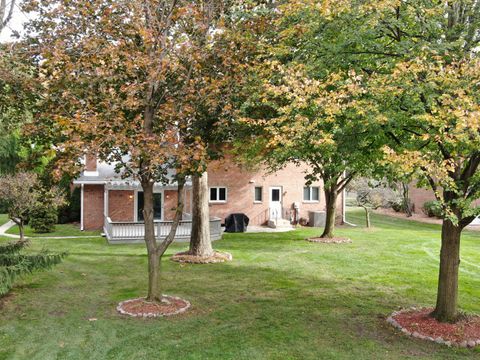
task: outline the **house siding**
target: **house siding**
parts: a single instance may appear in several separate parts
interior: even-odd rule
[[[298,202],[300,206],[300,217],[308,219],[308,211],[325,211],[325,200],[322,182],[316,182],[311,185],[319,187],[320,197],[318,202],[303,202],[303,188],[305,184],[305,172],[308,168],[304,166],[289,165],[274,174],[267,174],[262,168],[256,171],[248,170],[237,165],[230,159],[212,162],[208,168],[208,187],[227,187],[227,200],[223,203],[209,203],[210,217],[218,217],[223,220],[232,213],[245,213],[250,219],[250,225],[263,225],[269,220],[270,192],[270,187],[282,187],[282,205],[284,209],[293,210],[293,203]],[[84,230],[102,229],[104,218],[104,185],[85,185],[84,192]],[[112,221],[135,221],[135,200],[134,191],[120,190],[109,190],[108,214]],[[177,203],[177,190],[165,190],[163,198],[163,220],[173,220]],[[185,212],[191,213],[191,188],[186,191],[185,206]],[[257,186],[262,186],[262,202],[254,202],[254,191]],[[337,222],[341,222],[343,197],[339,196],[337,207]]]
[[[84,185],[83,217],[83,221],[84,229],[87,230],[102,229],[104,221],[104,185]]]
[[[415,183],[411,183],[409,187],[409,192],[410,200],[414,206],[414,213],[422,213],[425,202],[432,201],[436,200],[433,190],[424,188],[417,187]],[[480,199],[473,202],[474,206],[480,206]]]
[[[208,179],[209,187],[227,186],[227,201],[223,203],[209,203],[210,215],[224,219],[228,214],[239,212],[244,213],[249,217],[251,225],[263,225],[268,221],[269,215],[270,187],[282,187],[282,204],[283,208],[293,209],[293,203],[297,201],[300,205],[300,217],[308,219],[308,212],[325,210],[325,201],[323,193],[323,187],[321,182],[314,182],[311,186],[318,186],[320,191],[320,202],[303,202],[303,188],[305,184],[305,173],[307,166],[297,166],[292,164],[273,174],[266,174],[264,170],[252,171],[245,170],[228,159],[212,162],[208,168]],[[262,203],[254,203],[254,189],[258,186],[262,186]],[[342,197],[340,196],[337,206],[338,210],[337,220],[341,222]]]
[[[165,190],[164,193],[164,203],[163,207],[164,213],[163,219],[168,221],[174,219],[177,203],[178,198],[176,190]]]
[[[134,191],[112,190],[108,190],[108,214],[112,221],[134,221],[134,208],[135,210],[134,202],[135,200],[134,195]]]
[[[415,213],[422,213],[425,202],[435,200],[435,198],[434,194],[432,190],[428,190],[423,188],[419,188],[414,185],[412,185],[411,187],[410,185],[409,193],[410,199],[414,207],[414,209],[413,209]]]

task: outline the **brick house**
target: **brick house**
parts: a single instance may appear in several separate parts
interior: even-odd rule
[[[411,183],[409,187],[410,200],[414,206],[414,213],[422,213],[425,202],[432,201],[436,200],[435,196],[432,190],[430,189],[421,188],[417,187],[415,183]],[[470,225],[480,225],[480,217],[477,217]],[[476,201],[476,206],[480,206],[480,200]]]
[[[210,216],[220,224],[230,213],[245,213],[250,219],[250,225],[264,225],[273,217],[282,218],[289,221],[302,218],[308,219],[308,211],[324,211],[325,205],[321,181],[306,187],[304,178],[307,167],[291,165],[273,174],[268,174],[262,170],[254,171],[242,168],[229,159],[210,163],[207,171],[210,196]],[[139,182],[123,178],[114,171],[114,166],[98,161],[93,157],[87,156],[85,162],[85,170],[74,182],[75,186],[81,186],[81,226],[83,230],[104,229],[108,226],[107,219],[112,223],[141,223],[142,219],[143,194]],[[166,223],[172,220],[177,199],[176,185],[174,183],[167,185],[155,185],[155,221]],[[187,219],[191,209],[191,183],[187,182],[185,189],[185,211]],[[340,219],[343,213],[344,196],[339,196],[338,212]]]

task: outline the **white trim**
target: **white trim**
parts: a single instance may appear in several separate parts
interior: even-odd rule
[[[309,186],[304,186],[302,189],[302,202],[305,203],[319,203],[320,201],[320,186],[311,185]],[[318,200],[312,200],[313,191],[312,190],[313,188],[317,188],[318,190]],[[308,188],[309,190],[309,196],[310,200],[305,200],[304,197],[305,194],[304,193],[305,188]]]
[[[109,213],[109,191],[105,186],[104,189],[104,216],[107,217],[108,217]]]
[[[91,181],[87,181],[75,180],[74,179],[73,184],[78,185],[76,184],[81,185],[85,184],[90,185],[102,185],[106,183],[106,181],[97,180]]]
[[[280,190],[280,200],[277,202],[281,202],[279,203],[283,204],[283,188],[280,186],[273,186],[269,187],[269,201],[272,202],[272,190],[276,189]]]
[[[81,205],[80,218],[81,216],[80,223],[81,224],[80,227],[81,231],[85,230],[84,229],[84,184],[81,184]]]
[[[270,220],[282,218],[283,199],[283,188],[280,186],[273,186],[269,187],[269,218]],[[279,201],[272,201],[272,194],[273,190],[279,190]],[[272,206],[272,204],[276,204],[277,202],[279,205],[279,209],[275,207]],[[280,211],[280,213],[277,212]]]
[[[262,204],[263,202],[264,197],[263,194],[263,186],[254,186],[253,189],[253,199],[254,197],[253,203],[256,204]],[[256,200],[256,188],[260,188],[261,190],[261,200]]]
[[[97,171],[89,171],[85,170],[83,173],[84,176],[98,177],[99,176],[99,172]]]
[[[138,222],[138,190],[134,190],[134,214],[133,218],[135,222]]]
[[[222,204],[227,203],[228,199],[228,188],[225,186],[212,186],[208,188],[208,191],[209,203],[214,204]],[[219,195],[219,190],[220,188],[224,188],[225,190],[225,200],[212,200],[210,199],[211,193],[211,189],[216,189],[217,197],[218,199]]]

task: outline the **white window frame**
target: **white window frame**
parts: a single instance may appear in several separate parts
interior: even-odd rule
[[[254,201],[252,201],[256,204],[260,204],[263,203],[263,197],[264,199],[263,192],[263,186],[254,186],[253,193]],[[259,188],[261,189],[261,194],[260,192],[261,198],[261,200],[257,200],[256,197],[256,189]]]
[[[318,186],[304,186],[302,189],[302,195],[303,203],[319,203],[320,201],[320,187]],[[312,188],[317,188],[318,190],[318,200],[313,200],[312,197]],[[305,188],[308,188],[309,190],[309,198],[308,200],[304,199],[304,194]]]
[[[209,203],[226,203],[228,199],[228,190],[226,186],[211,186],[213,187],[209,187],[209,192],[208,197],[209,195]],[[218,200],[220,191],[218,190],[220,189],[225,189],[225,200]],[[217,200],[211,200],[211,189],[216,189],[216,196]]]

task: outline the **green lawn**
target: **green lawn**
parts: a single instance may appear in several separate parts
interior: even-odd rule
[[[8,222],[9,220],[8,215],[6,214],[0,214],[0,226]]]
[[[215,244],[216,249],[230,251],[234,257],[234,262],[211,265],[185,265],[163,261],[165,293],[183,297],[191,301],[193,308],[182,316],[152,320],[125,318],[116,313],[115,306],[119,301],[144,295],[146,284],[146,251],[142,245],[124,245],[108,246],[103,238],[59,240],[34,239],[32,249],[38,250],[46,246],[53,250],[70,252],[69,257],[53,271],[34,274],[21,282],[0,306],[0,359],[356,359],[479,359],[480,350],[452,349],[404,337],[388,326],[384,320],[393,310],[412,305],[432,305],[435,298],[439,245],[439,227],[374,215],[375,229],[369,230],[360,227],[338,229],[338,235],[352,237],[353,244],[332,245],[309,243],[303,240],[307,236],[319,233],[318,229],[298,230],[292,233],[260,234],[229,234]],[[480,313],[480,240],[480,233],[469,232],[463,236],[460,301],[463,311]],[[361,211],[350,214],[349,221],[359,223],[363,219]],[[185,244],[173,244],[167,255],[185,248]]]
[[[55,227],[55,231],[50,233],[35,233],[29,226],[25,226],[25,236],[32,237],[50,237],[73,236],[99,236],[101,232],[99,231],[81,231],[78,225],[70,224],[57,224]],[[5,233],[19,235],[19,230],[16,224]]]

